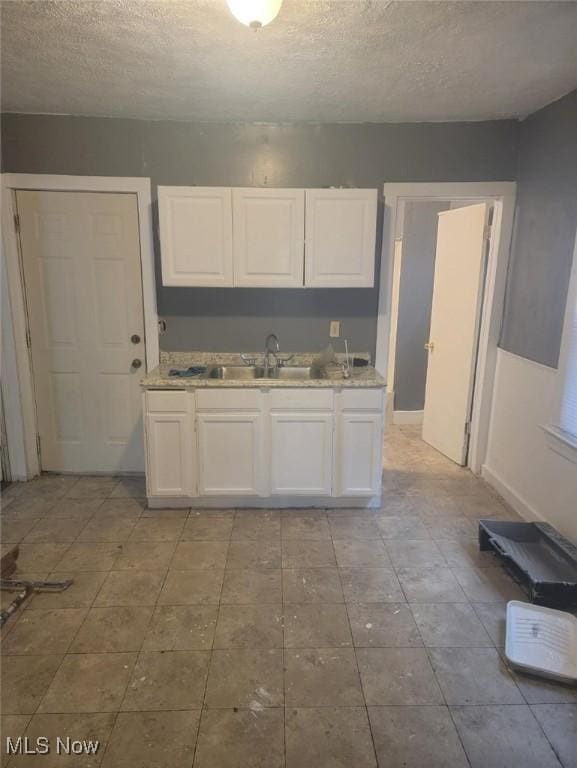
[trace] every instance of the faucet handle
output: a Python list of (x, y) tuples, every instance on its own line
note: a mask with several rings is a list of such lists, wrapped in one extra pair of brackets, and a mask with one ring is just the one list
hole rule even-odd
[(293, 354), (285, 355), (281, 356), (277, 354), (276, 357), (279, 368), (285, 365), (293, 359), (295, 355)]
[(257, 361), (256, 357), (250, 355), (245, 353), (241, 353), (240, 356), (244, 364), (248, 366), (255, 366)]

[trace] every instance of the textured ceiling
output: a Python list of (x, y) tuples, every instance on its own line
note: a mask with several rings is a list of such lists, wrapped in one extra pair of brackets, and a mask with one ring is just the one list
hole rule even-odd
[(284, 121), (361, 122), (475, 120), (524, 116), (577, 87), (577, 2), (390, 2), (386, 0), (285, 0), (277, 20), (257, 33), (239, 24), (228, 11), (225, 0), (65, 0), (37, 2), (2, 0), (2, 106), (5, 111), (58, 113), (204, 121)]

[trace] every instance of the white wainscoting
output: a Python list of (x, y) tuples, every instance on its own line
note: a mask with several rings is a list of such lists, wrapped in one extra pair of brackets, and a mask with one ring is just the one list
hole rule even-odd
[(547, 434), (541, 427), (555, 421), (558, 381), (557, 371), (499, 349), (498, 353), (487, 454), (482, 471), (483, 477), (527, 520), (546, 520), (576, 544), (577, 542), (577, 469), (575, 463), (551, 449)]

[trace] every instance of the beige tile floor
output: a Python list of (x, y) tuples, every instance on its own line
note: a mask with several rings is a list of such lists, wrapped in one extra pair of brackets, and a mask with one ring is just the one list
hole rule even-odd
[(383, 505), (380, 510), (187, 511), (147, 510), (141, 479), (49, 477), (9, 487), (2, 502), (2, 543), (22, 542), (18, 573), (24, 578), (75, 579), (66, 593), (35, 596), (3, 632), (2, 734), (99, 739), (101, 745), (95, 756), (3, 757), (9, 766), (136, 768), (459, 768), (577, 766), (577, 690), (513, 674), (503, 660), (505, 603), (523, 595), (490, 554), (478, 552), (476, 530), (478, 517), (515, 517), (482, 482), (455, 466), (421, 442), (414, 428), (390, 430), (386, 440)]

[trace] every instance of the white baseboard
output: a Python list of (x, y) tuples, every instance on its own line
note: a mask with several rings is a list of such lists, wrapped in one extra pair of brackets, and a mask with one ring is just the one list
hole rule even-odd
[(148, 496), (147, 501), (150, 509), (167, 508), (194, 508), (226, 509), (249, 508), (253, 509), (290, 508), (358, 508), (377, 509), (381, 506), (382, 496), (343, 496), (337, 497), (315, 496), (290, 496), (250, 497), (244, 496), (236, 497), (232, 496), (228, 497), (221, 496), (185, 497), (180, 496), (170, 497), (160, 497)]
[(530, 522), (539, 521), (543, 521), (544, 517), (538, 514), (536, 510), (516, 491), (496, 473), (486, 465), (482, 465), (481, 476), (521, 517)]
[(424, 410), (415, 410), (413, 411), (394, 411), (393, 416), (393, 424), (398, 425), (419, 425), (423, 423), (423, 418)]

